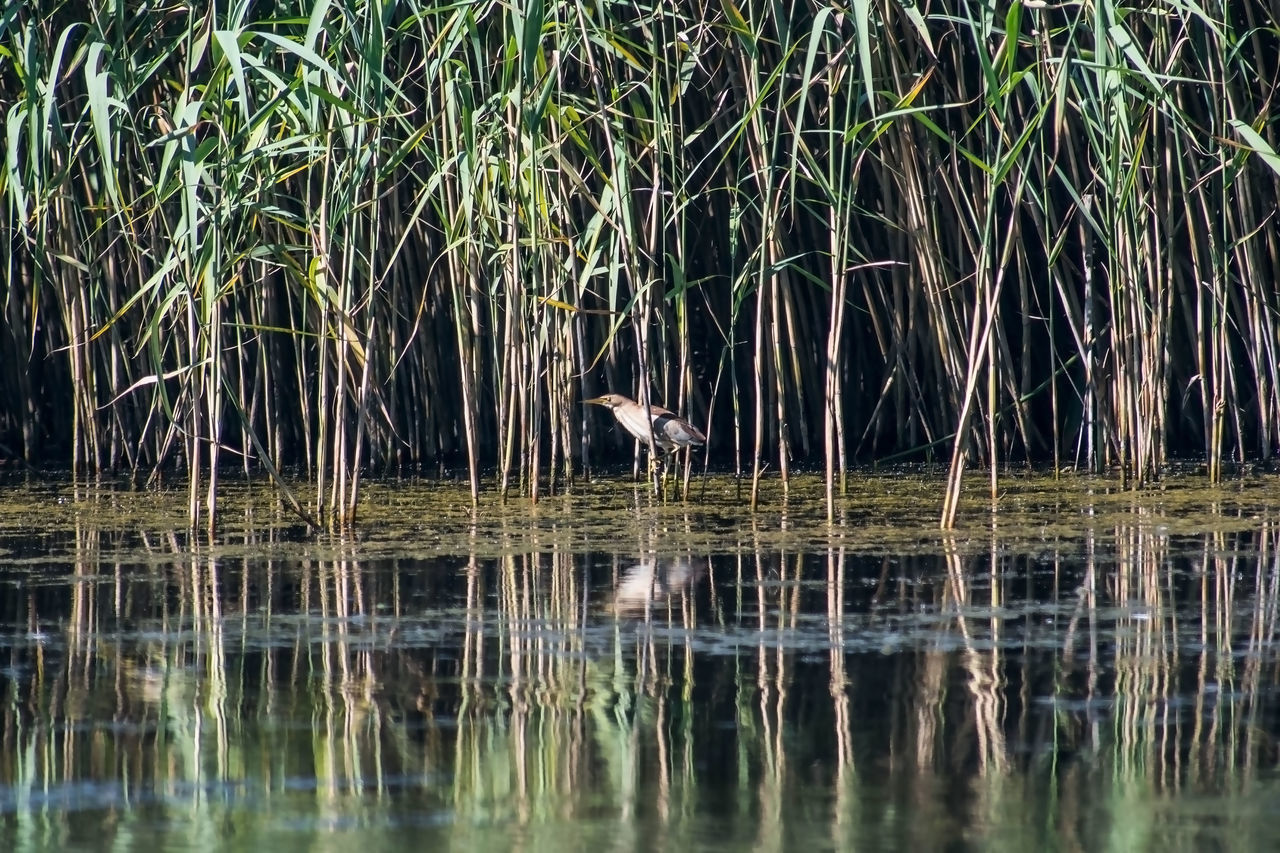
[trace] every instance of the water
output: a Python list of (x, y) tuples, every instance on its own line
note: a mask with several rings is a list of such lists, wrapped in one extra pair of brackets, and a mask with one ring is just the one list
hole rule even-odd
[(453, 486), (371, 485), (359, 534), (349, 538), (306, 536), (259, 488), (232, 494), (215, 540), (185, 532), (182, 497), (46, 484), (6, 486), (0, 503), (0, 850), (294, 850), (1255, 850), (1280, 848), (1276, 621), (1280, 605), (1280, 516), (1268, 477), (1211, 489), (1190, 476), (1136, 495), (1100, 481), (1009, 480), (996, 517), (985, 504), (965, 505), (966, 527), (950, 537), (933, 531), (938, 480), (886, 475), (863, 482), (834, 527), (805, 482), (756, 517), (742, 511), (734, 483), (716, 482), (689, 504), (660, 506), (626, 482), (587, 483), (570, 496), (472, 509)]

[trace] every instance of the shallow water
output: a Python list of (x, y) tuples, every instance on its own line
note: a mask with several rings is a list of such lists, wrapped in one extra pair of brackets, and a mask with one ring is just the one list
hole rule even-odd
[(261, 487), (233, 489), (213, 542), (183, 529), (184, 496), (52, 484), (7, 484), (0, 499), (0, 850), (488, 849), (569, 850), (1255, 850), (1280, 848), (1280, 731), (1276, 623), (1280, 608), (1280, 506), (1271, 477), (1244, 478), (1213, 489), (1194, 477), (1170, 477), (1158, 488), (1133, 493), (1105, 480), (1006, 478), (995, 516), (985, 501), (966, 502), (956, 535), (936, 532), (940, 479), (897, 474), (859, 477), (836, 525), (828, 525), (815, 483), (801, 479), (785, 500), (775, 485), (762, 513), (747, 514), (733, 481), (713, 480), (688, 503), (657, 504), (627, 481), (579, 484), (570, 495), (472, 508), (463, 489), (417, 482), (369, 485), (359, 532), (351, 538), (306, 536)]

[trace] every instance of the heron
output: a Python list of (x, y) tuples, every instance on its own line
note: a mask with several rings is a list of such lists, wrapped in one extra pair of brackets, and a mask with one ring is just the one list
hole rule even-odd
[(648, 445), (651, 429), (654, 446), (666, 455), (681, 449), (706, 445), (706, 435), (687, 420), (658, 405), (649, 405), (650, 418), (646, 418), (645, 407), (621, 394), (611, 393), (599, 397), (584, 400), (585, 404), (599, 405), (609, 409), (619, 424), (638, 441)]

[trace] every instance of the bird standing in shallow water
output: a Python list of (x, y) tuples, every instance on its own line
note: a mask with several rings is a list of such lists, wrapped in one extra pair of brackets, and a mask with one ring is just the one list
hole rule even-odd
[[(689, 422), (667, 409), (656, 405), (649, 405), (654, 445), (665, 455), (683, 448), (705, 445), (706, 437), (703, 432)], [(647, 421), (644, 407), (623, 395), (611, 393), (596, 398), (588, 399), (583, 403), (603, 406), (610, 409), (618, 423), (636, 439), (647, 446), (650, 434), (650, 427)]]

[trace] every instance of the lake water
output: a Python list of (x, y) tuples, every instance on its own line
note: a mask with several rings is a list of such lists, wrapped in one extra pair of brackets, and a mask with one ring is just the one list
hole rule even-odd
[(936, 531), (942, 478), (899, 474), (858, 477), (836, 524), (828, 526), (817, 482), (800, 478), (786, 499), (774, 483), (760, 513), (748, 514), (735, 480), (713, 478), (687, 501), (662, 505), (628, 481), (583, 483), (567, 495), (471, 508), (464, 487), (426, 483), (369, 484), (357, 533), (347, 537), (307, 535), (260, 486), (231, 489), (215, 539), (185, 531), (185, 496), (36, 482), (0, 485), (0, 850), (760, 850), (1191, 851), (1280, 849), (1280, 653), (1280, 505), (1273, 476), (1249, 476), (1212, 489), (1196, 476), (1168, 477), (1160, 487), (1132, 493), (1105, 479), (1005, 478), (999, 506), (969, 498), (954, 536)]

